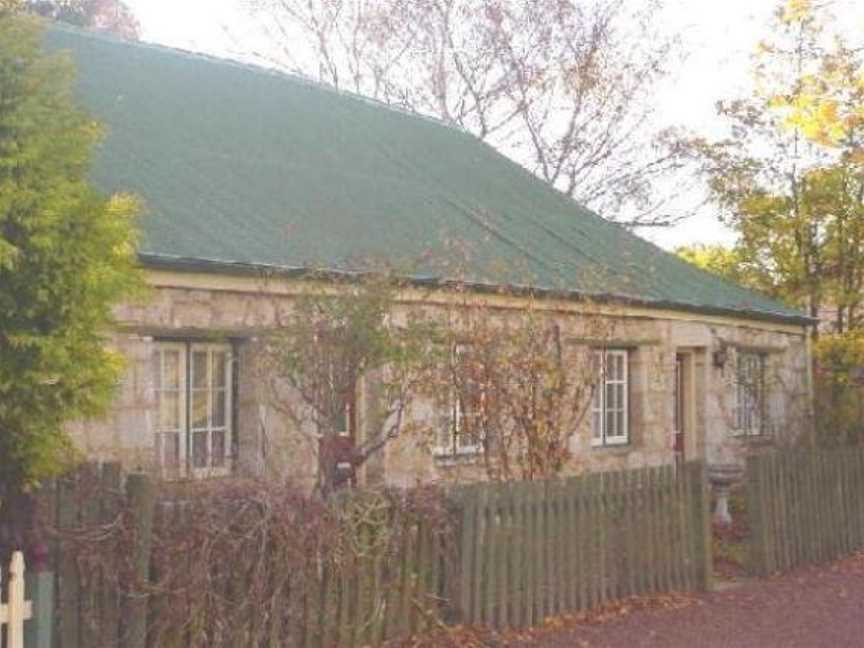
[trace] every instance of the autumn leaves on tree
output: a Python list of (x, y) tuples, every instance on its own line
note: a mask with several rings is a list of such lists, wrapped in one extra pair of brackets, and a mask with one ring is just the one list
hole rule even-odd
[(130, 40), (138, 40), (140, 29), (139, 23), (130, 9), (122, 0), (17, 0), (19, 5), (27, 11), (55, 20), (81, 27), (109, 33)]
[[(465, 463), (492, 480), (530, 480), (550, 478), (560, 474), (571, 460), (572, 438), (585, 427), (601, 369), (597, 348), (610, 339), (615, 327), (615, 317), (593, 315), (589, 303), (577, 330), (562, 331), (554, 312), (542, 309), (529, 295), (521, 309), (493, 309), (459, 281), (438, 289), (430, 306), (431, 290), (409, 285), (390, 272), (371, 271), (293, 299), (291, 305), (273, 306), (284, 311), (279, 329), (261, 341), (259, 375), (266, 378), (268, 405), (290, 424), (285, 430), (294, 439), (303, 438), (306, 452), (318, 457), (317, 490), (325, 496), (348, 484), (353, 474), (395, 442), (428, 451), (440, 461)], [(287, 448), (290, 440), (278, 437), (277, 428), (262, 424), (267, 446)]]
[(847, 44), (838, 21), (830, 16), (829, 6), (804, 0), (785, 0), (777, 10), (773, 31), (759, 44), (754, 67), (755, 93), (750, 97), (720, 103), (719, 112), (729, 125), (729, 137), (718, 141), (693, 138), (686, 143), (691, 155), (699, 164), (715, 203), (723, 209), (723, 218), (739, 239), (732, 249), (698, 246), (681, 251), (684, 258), (804, 309), (813, 317), (822, 317), (827, 329), (840, 333), (863, 325), (861, 306), (864, 287), (864, 150), (861, 143), (864, 118), (864, 65), (860, 49)]
[(832, 4), (807, 0), (784, 0), (778, 7), (772, 32), (758, 45), (754, 69), (755, 91), (751, 97), (720, 103), (719, 112), (729, 125), (729, 137), (719, 141), (692, 138), (686, 145), (708, 183), (713, 201), (723, 209), (723, 219), (737, 235), (735, 246), (693, 246), (678, 250), (683, 258), (727, 278), (772, 295), (820, 319), (815, 348), (817, 405), (824, 443), (860, 440), (861, 395), (854, 376), (862, 356), (864, 281), (864, 59), (861, 48), (848, 43), (841, 20), (831, 15)]

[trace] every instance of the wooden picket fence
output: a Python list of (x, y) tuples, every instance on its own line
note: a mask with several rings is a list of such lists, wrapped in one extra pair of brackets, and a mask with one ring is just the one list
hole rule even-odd
[(787, 449), (748, 458), (747, 467), (747, 505), (751, 528), (750, 535), (749, 569), (755, 576), (789, 570), (804, 564), (817, 564), (832, 561), (864, 548), (864, 447), (844, 447), (830, 450), (804, 449)]
[(343, 567), (329, 563), (310, 566), (299, 580), (303, 588), (289, 588), (285, 595), (299, 599), (292, 607), (303, 612), (289, 621), (294, 627), (270, 629), (274, 635), (291, 637), (291, 646), (310, 648), (327, 648), (333, 646), (360, 647), (379, 645), (391, 640), (404, 639), (432, 628), (445, 615), (446, 575), (453, 570), (444, 543), (445, 539), (435, 533), (420, 519), (403, 519), (402, 542), (396, 552), (374, 551)]
[[(310, 560), (306, 568), (290, 575), (281, 591), (285, 609), (299, 611), (289, 616), (254, 617), (244, 620), (261, 637), (271, 637), (248, 645), (322, 647), (379, 645), (384, 641), (423, 632), (441, 622), (483, 625), (501, 629), (535, 626), (551, 616), (584, 610), (633, 595), (708, 588), (711, 571), (708, 495), (703, 464), (695, 463), (676, 468), (671, 466), (538, 482), (470, 485), (454, 488), (448, 495), (453, 532), (448, 538), (434, 533), (426, 520), (408, 517), (398, 522), (409, 526), (399, 546), (385, 554), (368, 554), (344, 572), (335, 564)], [(57, 623), (54, 648), (117, 646), (136, 648), (157, 645), (152, 626), (166, 602), (157, 595), (132, 595), (119, 592), (114, 575), (120, 563), (120, 556), (103, 555), (96, 570), (76, 559), (76, 547), (61, 540), (53, 549), (57, 575)], [(169, 523), (156, 505), (157, 484), (141, 474), (122, 479), (117, 466), (87, 467), (89, 482), (101, 484), (107, 497), (75, 497), (76, 479), (63, 480), (43, 496), (62, 524), (115, 521), (121, 505), (132, 515), (136, 540), (130, 561), (140, 579), (154, 578), (151, 567), (155, 525)], [(242, 592), (242, 574), (235, 574), (233, 587)]]
[(585, 610), (625, 597), (675, 590), (703, 590), (708, 587), (711, 569), (708, 499), (702, 463), (693, 463), (676, 472), (672, 466), (622, 472), (596, 474), (557, 481), (478, 485), (464, 488), (455, 495), (461, 505), (460, 574), (458, 608), (462, 622), (504, 629), (538, 625), (547, 617)]

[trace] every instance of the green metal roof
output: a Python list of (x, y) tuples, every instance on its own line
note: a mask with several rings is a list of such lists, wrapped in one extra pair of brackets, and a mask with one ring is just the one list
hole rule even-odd
[(556, 292), (612, 297), (649, 305), (805, 323), (807, 319), (799, 312), (706, 273), (583, 208), (471, 135), (430, 119), (388, 108), (369, 100), (269, 70), (150, 45), (137, 44), (54, 25), (45, 33), (48, 48), (70, 50), (78, 67), (78, 100), (108, 128), (93, 165), (93, 179), (104, 192), (131, 191), (141, 196), (146, 206), (140, 255), (145, 264), (233, 271), (245, 268), (316, 269), (351, 272), (366, 270), (369, 259), (412, 265), (412, 275), (419, 278), (466, 278), (477, 284), (528, 286)]

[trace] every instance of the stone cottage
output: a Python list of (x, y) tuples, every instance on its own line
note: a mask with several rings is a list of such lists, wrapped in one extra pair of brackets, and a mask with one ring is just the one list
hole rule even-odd
[[(188, 478), (274, 471), (277, 475), (307, 479), (317, 470), (315, 460), (301, 444), (291, 445), (292, 430), (266, 401), (255, 375), (257, 341), (276, 327), (294, 295), (323, 287), (306, 278), (310, 267), (348, 273), (364, 269), (362, 259), (385, 258), (395, 263), (445, 257), (454, 247), (464, 251), (465, 272), (478, 304), (500, 313), (525, 308), (520, 295), (496, 293), (494, 286), (529, 287), (542, 296), (539, 301), (575, 338), (587, 313), (616, 320), (614, 336), (595, 344), (607, 370), (601, 374), (592, 414), (570, 440), (575, 471), (665, 464), (700, 457), (715, 465), (733, 464), (752, 448), (780, 443), (807, 424), (811, 391), (808, 334), (812, 322), (796, 311), (703, 272), (581, 207), (472, 136), (449, 126), (276, 72), (183, 52), (54, 27), (46, 34), (47, 48), (69, 50), (78, 68), (77, 92), (80, 103), (105, 125), (108, 133), (96, 156), (92, 179), (105, 192), (134, 192), (145, 202), (140, 257), (151, 291), (146, 301), (119, 306), (111, 342), (129, 362), (113, 411), (106, 420), (80, 422), (70, 427), (77, 444), (92, 458), (120, 459), (130, 467), (159, 471), (174, 465)], [(452, 427), (445, 427), (434, 453), (405, 437), (392, 444), (359, 478), (398, 484), (447, 478), (474, 460), (477, 449), (446, 441)], [(427, 287), (403, 292), (400, 309), (449, 301), (447, 265), (430, 262), (414, 266), (410, 279)], [(360, 385), (355, 407), (365, 408), (371, 395)], [(346, 424), (346, 436), (362, 437), (364, 429)], [(275, 448), (273, 438), (289, 440)]]

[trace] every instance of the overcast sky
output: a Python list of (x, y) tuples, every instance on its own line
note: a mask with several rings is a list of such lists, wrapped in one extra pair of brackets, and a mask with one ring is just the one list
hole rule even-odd
[[(675, 79), (664, 88), (659, 88), (658, 105), (664, 124), (685, 126), (707, 135), (719, 128), (713, 110), (717, 100), (737, 96), (748, 91), (750, 56), (758, 40), (764, 37), (776, 0), (668, 0), (663, 22), (671, 32), (679, 34), (688, 57)], [(243, 9), (244, 0), (126, 0), (141, 22), (143, 40), (221, 56), (247, 58), (250, 52), (266, 51), (267, 44), (256, 24)], [(667, 248), (684, 243), (705, 242), (730, 242), (732, 238), (717, 221), (709, 208), (673, 229), (643, 234)], [(838, 14), (843, 15), (845, 24), (856, 29), (864, 28), (864, 0), (836, 0)]]

